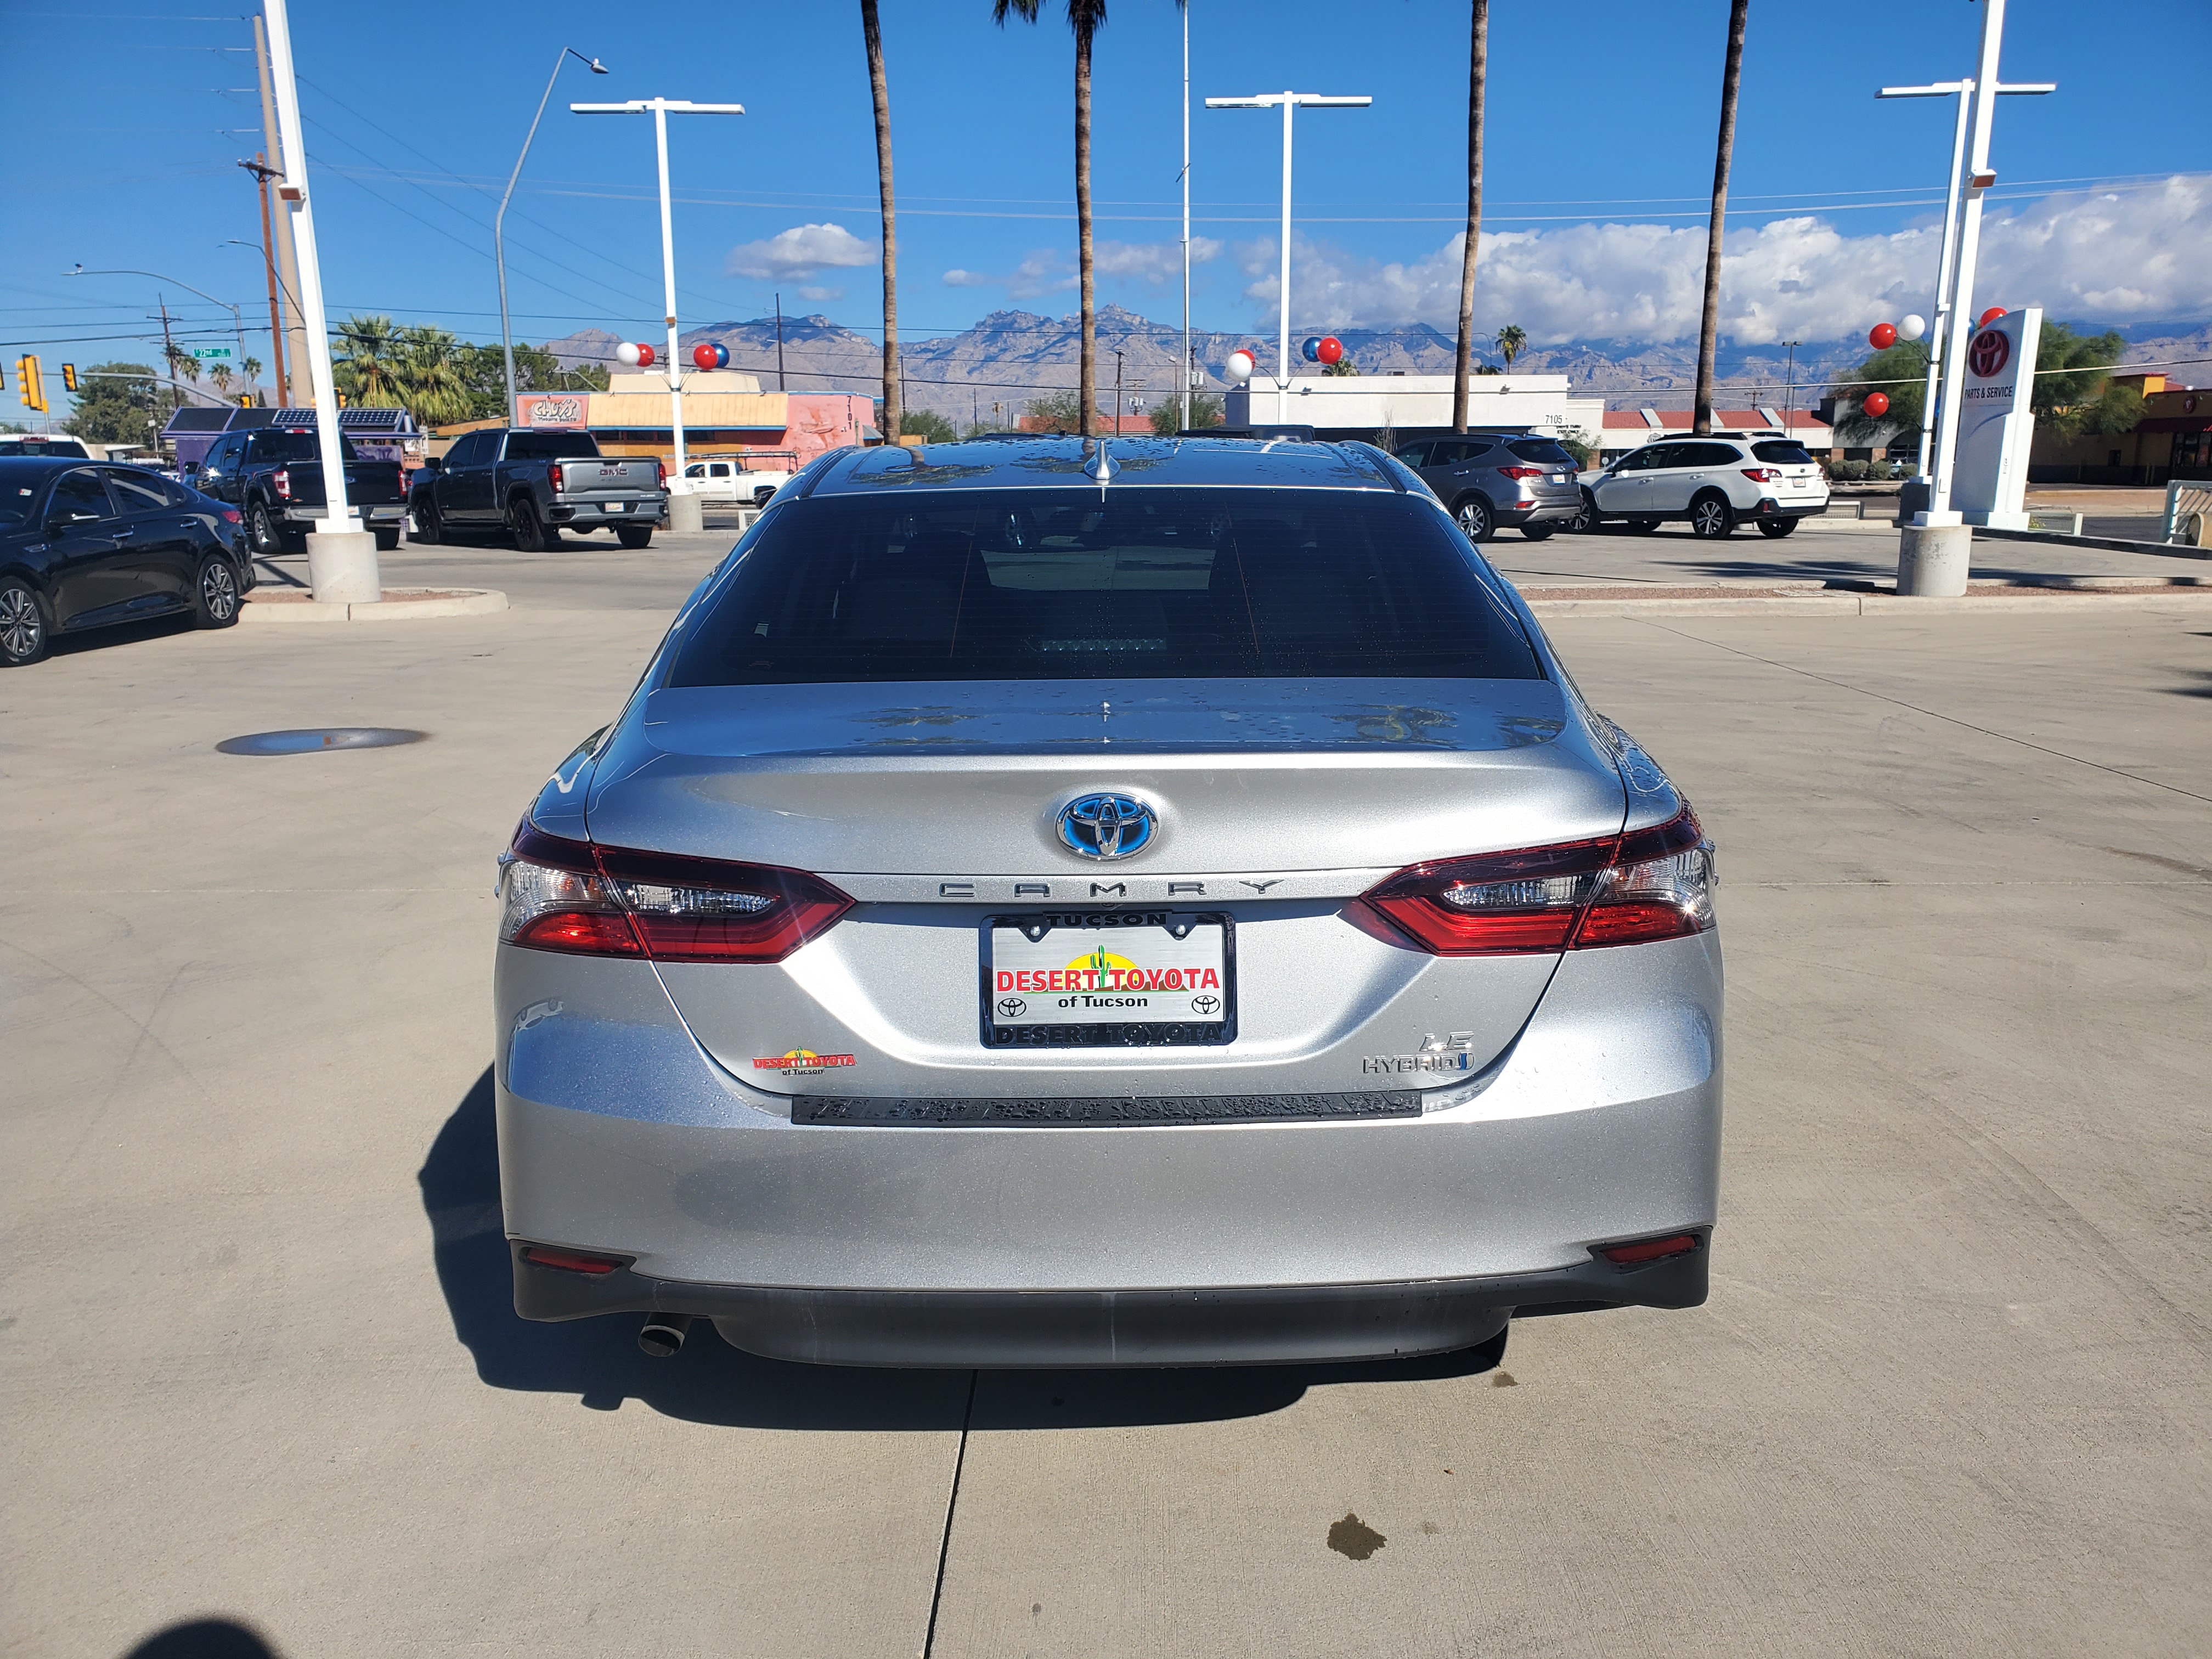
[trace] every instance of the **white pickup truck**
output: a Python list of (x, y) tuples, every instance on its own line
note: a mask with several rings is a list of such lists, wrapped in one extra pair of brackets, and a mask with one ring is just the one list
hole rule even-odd
[(727, 502), (739, 505), (764, 506), (775, 491), (788, 483), (794, 473), (784, 458), (767, 465), (753, 465), (732, 458), (709, 459), (688, 462), (683, 475), (689, 491), (704, 501)]

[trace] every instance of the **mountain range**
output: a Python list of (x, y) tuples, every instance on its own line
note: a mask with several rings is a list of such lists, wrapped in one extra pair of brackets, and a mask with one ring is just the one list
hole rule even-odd
[[(958, 333), (901, 341), (906, 406), (933, 410), (960, 422), (1010, 425), (1029, 399), (1076, 386), (1080, 319), (1001, 309)], [(867, 337), (819, 314), (781, 319), (767, 318), (708, 323), (681, 332), (684, 351), (706, 341), (726, 345), (732, 368), (755, 373), (765, 389), (879, 392), (881, 349)], [(1696, 343), (1592, 341), (1527, 348), (1514, 361), (1516, 373), (1565, 374), (1577, 392), (1605, 397), (1608, 408), (1687, 408), (1695, 380)], [(1111, 404), (1118, 371), (1124, 398), (1147, 409), (1174, 391), (1182, 341), (1180, 329), (1109, 304), (1097, 314), (1101, 407)], [(1717, 375), (1732, 404), (1778, 403), (1793, 377), (1801, 404), (1817, 401), (1820, 383), (1846, 373), (1869, 354), (1865, 343), (1850, 339), (1808, 343), (1792, 362), (1781, 347), (1735, 348), (1723, 341), (1717, 356)], [(1454, 337), (1425, 324), (1385, 329), (1339, 331), (1347, 354), (1363, 374), (1449, 374), (1455, 356)], [(2130, 363), (2212, 357), (2212, 327), (2183, 322), (2124, 326)], [(1274, 341), (1252, 334), (1196, 330), (1192, 343), (1209, 392), (1222, 392), (1219, 368), (1239, 346), (1253, 349), (1265, 367), (1274, 360)], [(620, 337), (602, 330), (586, 330), (545, 344), (564, 364), (612, 364)], [(2101, 332), (2105, 325), (2075, 323), (2076, 331)], [(1502, 362), (1493, 349), (1481, 361), (1495, 368)], [(2185, 368), (2180, 378), (2212, 378)]]

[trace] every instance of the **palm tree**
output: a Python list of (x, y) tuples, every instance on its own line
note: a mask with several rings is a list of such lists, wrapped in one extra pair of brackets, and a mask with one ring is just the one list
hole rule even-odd
[(1488, 0), (1472, 0), (1472, 15), (1468, 130), (1468, 218), (1464, 234), (1453, 411), (1454, 429), (1462, 433), (1468, 429), (1468, 382), (1474, 365), (1473, 314), (1479, 245), (1483, 162), (1483, 110), (1486, 78), (1486, 40)]
[(258, 380), (264, 367), (258, 358), (249, 356), (241, 360), (240, 369), (250, 390), (258, 392)]
[(217, 360), (209, 370), (209, 377), (219, 394), (227, 398), (233, 375), (229, 366)]
[(1698, 435), (1710, 434), (1713, 427), (1712, 399), (1718, 316), (1720, 274), (1727, 190), (1734, 143), (1741, 68), (1749, 0), (1733, 0), (1726, 52), (1705, 276), (1705, 286), (1694, 401), (1693, 432)]
[(337, 389), (345, 392), (356, 407), (404, 407), (398, 393), (398, 360), (401, 349), (399, 335), (389, 316), (349, 317), (338, 331), (341, 349), (332, 366)]
[(170, 342), (164, 345), (164, 356), (173, 378), (197, 384), (200, 373), (199, 362), (189, 349)]
[(1504, 361), (1505, 373), (1510, 374), (1515, 358), (1525, 349), (1527, 339), (1525, 331), (1518, 324), (1505, 325), (1495, 337), (1495, 343)]
[[(1081, 325), (1079, 378), (1080, 429), (1084, 436), (1094, 435), (1097, 422), (1096, 325), (1091, 178), (1091, 74), (1093, 36), (1107, 20), (1107, 0), (1066, 0), (1067, 18), (1075, 37), (1075, 138)], [(1034, 23), (1040, 13), (1044, 0), (994, 0), (994, 18), (1002, 27), (1010, 13)], [(1176, 0), (1179, 9), (1187, 0)]]
[(398, 400), (422, 426), (433, 427), (467, 419), (474, 404), (459, 362), (459, 343), (449, 331), (432, 326), (415, 326), (398, 331), (394, 342), (398, 353), (392, 370)]
[(881, 257), (884, 318), (883, 374), (883, 434), (886, 443), (896, 443), (901, 434), (902, 415), (898, 366), (896, 281), (896, 222), (889, 100), (878, 19), (878, 0), (860, 0), (861, 17), (873, 100), (878, 168), (882, 240)]

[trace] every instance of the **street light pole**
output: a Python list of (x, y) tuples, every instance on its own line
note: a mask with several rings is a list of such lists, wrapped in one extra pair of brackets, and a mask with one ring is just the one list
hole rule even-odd
[(310, 581), (318, 602), (370, 603), (381, 599), (380, 573), (374, 536), (360, 528), (349, 500), (321, 275), (285, 0), (264, 0), (285, 175), (277, 193), (293, 218), (301, 306), (325, 500), (325, 514), (308, 537)]
[(670, 480), (672, 490), (689, 494), (682, 489), (687, 454), (683, 416), (681, 371), (678, 357), (678, 330), (673, 261), (672, 206), (667, 155), (666, 114), (675, 112), (743, 114), (745, 107), (738, 104), (702, 103), (658, 98), (618, 103), (598, 104), (571, 103), (573, 113), (621, 113), (653, 112), (655, 128), (664, 266), (667, 364), (675, 465)]
[[(1934, 312), (1929, 328), (1929, 347), (1917, 453), (1917, 472), (1922, 482), (1929, 483), (1946, 341), (1949, 335), (1952, 307), (1951, 288), (1959, 232), (1959, 211), (1974, 80), (1970, 78), (1919, 86), (1882, 88), (1876, 95), (1881, 100), (1956, 95), (1958, 100)], [(2056, 83), (1999, 83), (1995, 88), (1998, 95), (2042, 95), (2056, 91)]]
[(79, 264), (65, 274), (73, 276), (129, 274), (143, 276), (177, 286), (233, 312), (240, 361), (241, 364), (246, 355), (241, 308), (173, 276), (135, 268), (121, 268), (89, 270)]
[(503, 249), (503, 220), (558, 75), (568, 57), (574, 57), (596, 75), (610, 73), (600, 61), (565, 46), (561, 49), (495, 217), (495, 247), (500, 297), (507, 422), (511, 424), (516, 416), (516, 388)]
[(1182, 5), (1182, 307), (1183, 315), (1182, 362), (1179, 375), (1181, 430), (1191, 429), (1192, 366), (1190, 187), (1189, 5)]
[(1277, 422), (1287, 423), (1287, 398), (1291, 380), (1289, 339), (1293, 118), (1295, 107), (1364, 107), (1371, 105), (1371, 96), (1339, 96), (1296, 93), (1287, 89), (1279, 94), (1205, 100), (1207, 108), (1264, 108), (1279, 106), (1282, 110), (1282, 192), (1280, 251)]

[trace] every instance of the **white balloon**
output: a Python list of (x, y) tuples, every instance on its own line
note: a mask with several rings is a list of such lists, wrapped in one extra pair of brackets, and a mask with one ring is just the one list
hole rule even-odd
[(1249, 380), (1256, 366), (1255, 358), (1250, 352), (1240, 349), (1231, 353), (1224, 368), (1224, 377), (1231, 384), (1242, 385)]
[(1907, 314), (1897, 326), (1899, 338), (1909, 342), (1917, 341), (1922, 338), (1926, 331), (1927, 325), (1925, 319), (1917, 314)]
[(627, 367), (635, 367), (639, 363), (641, 357), (639, 347), (635, 343), (625, 342), (617, 346), (616, 356), (618, 362)]

